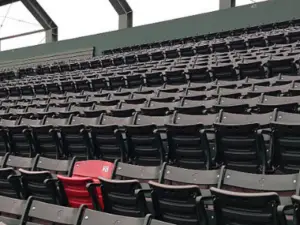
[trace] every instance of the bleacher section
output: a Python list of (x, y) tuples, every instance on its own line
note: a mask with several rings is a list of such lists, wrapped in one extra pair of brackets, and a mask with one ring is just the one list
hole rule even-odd
[(195, 225), (299, 225), (300, 185), (300, 117), (299, 113), (300, 97), (300, 27), (294, 24), (280, 24), (230, 32), (216, 38), (198, 37), (105, 51), (103, 56), (83, 61), (57, 63), (50, 65), (43, 64), (33, 67), (22, 68), (18, 74), (18, 79), (9, 80), (3, 77), (0, 92), (0, 147), (0, 221), (9, 224), (38, 224), (41, 220), (61, 224), (144, 224), (163, 225), (172, 224)]

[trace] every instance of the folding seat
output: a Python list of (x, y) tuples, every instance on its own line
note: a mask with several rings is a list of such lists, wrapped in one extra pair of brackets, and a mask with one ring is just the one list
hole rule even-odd
[(232, 64), (226, 64), (218, 63), (214, 65), (212, 63), (211, 67), (211, 71), (213, 76), (213, 79), (226, 80), (228, 80), (233, 81), (238, 79), (237, 74)]
[(84, 78), (73, 80), (76, 88), (76, 91), (80, 91), (78, 92), (85, 91), (91, 91), (91, 88), (90, 83), (88, 79), (84, 77)]
[(208, 71), (208, 67), (206, 66), (201, 67), (199, 66), (195, 66), (192, 68), (188, 68), (187, 73), (190, 81), (193, 82), (210, 82), (211, 80), (211, 79), (210, 75)]
[(268, 34), (267, 33), (266, 39), (268, 43), (268, 46), (284, 44), (288, 43), (287, 42), (287, 38), (286, 38), (284, 33), (282, 32), (274, 31), (276, 32), (272, 32)]
[(102, 62), (98, 59), (94, 59), (90, 61), (89, 64), (92, 69), (94, 69), (98, 68), (102, 66), (101, 63)]
[[(64, 115), (60, 113), (65, 112), (67, 112), (68, 109), (70, 104), (67, 103), (63, 104), (54, 104), (50, 102), (46, 108), (45, 111), (37, 113), (40, 116), (38, 117), (42, 117), (46, 115), (46, 116), (50, 117), (50, 116), (54, 117), (58, 117), (60, 115)], [(63, 101), (65, 101), (64, 99)]]
[(217, 101), (217, 99), (206, 100), (200, 101), (196, 99), (195, 100), (186, 98), (182, 98), (181, 102), (182, 103), (174, 108), (174, 109), (180, 113), (194, 115), (200, 115), (205, 114), (208, 112), (213, 113), (214, 111), (214, 109), (213, 108)]
[(298, 82), (300, 81), (300, 77), (298, 76), (284, 75), (280, 74), (279, 73), (278, 78), (275, 82), (275, 85), (279, 85), (288, 84), (294, 82)]
[(168, 114), (173, 111), (174, 111), (174, 107), (175, 107), (181, 103), (178, 101), (169, 102), (167, 101), (165, 102), (161, 101), (157, 101), (157, 99), (150, 99), (141, 109), (141, 113), (145, 115), (154, 116), (163, 116)]
[(20, 179), (20, 174), (17, 169), (22, 168), (30, 170), (30, 169), (34, 167), (37, 162), (37, 157), (33, 158), (29, 158), (16, 156), (8, 154), (7, 154), (3, 163), (3, 168), (0, 169), (0, 194), (3, 196), (11, 197), (16, 198), (23, 198), (24, 196), (23, 190)]
[[(206, 119), (210, 120), (209, 116), (203, 115), (194, 115), (180, 114), (175, 112), (172, 119), (171, 123), (166, 124), (168, 145), (169, 150), (168, 153), (168, 159), (172, 165), (185, 168), (194, 169), (211, 169), (212, 165), (212, 160), (208, 138), (204, 128), (207, 123)], [(211, 121), (212, 125), (215, 121)]]
[(25, 200), (21, 200), (13, 198), (6, 197), (4, 196), (0, 196), (0, 215), (1, 213), (0, 219), (1, 223), (9, 225), (18, 224), (20, 224), (22, 215), (25, 213), (27, 207), (27, 203)]
[(272, 133), (272, 137), (271, 141), (272, 147), (272, 155), (274, 166), (276, 169), (285, 173), (294, 173), (299, 171), (300, 165), (298, 161), (298, 153), (297, 151), (299, 143), (298, 138), (299, 140), (299, 131), (298, 133), (299, 119), (300, 119), (298, 114), (288, 113), (286, 112), (276, 111), (275, 119), (271, 122)]
[(117, 92), (113, 93), (110, 95), (109, 95), (107, 100), (122, 100), (129, 99), (131, 96), (131, 92), (125, 91), (123, 92)]
[(125, 87), (126, 85), (124, 76), (110, 76), (112, 77), (108, 77), (109, 88), (112, 90), (115, 90), (119, 88), (120, 87)]
[(158, 71), (159, 72), (151, 71), (153, 72), (149, 72), (144, 74), (144, 78), (146, 86), (151, 86), (149, 87), (155, 86), (159, 86), (163, 84), (164, 82), (164, 80), (162, 72)]
[(183, 69), (170, 68), (170, 69), (165, 71), (165, 76), (167, 85), (168, 84), (183, 84), (187, 83), (187, 79)]
[(214, 196), (214, 207), (216, 215), (216, 224), (220, 225), (223, 224), (233, 224), (231, 223), (243, 224), (247, 223), (254, 224), (280, 224), (278, 218), (277, 212), (277, 208), (280, 204), (279, 197), (275, 192), (259, 193), (240, 193), (223, 190), (215, 188), (211, 188), (211, 191)]
[(90, 128), (91, 135), (93, 147), (94, 156), (99, 159), (111, 162), (114, 162), (115, 159), (121, 159), (121, 161), (126, 161), (127, 157), (125, 145), (120, 128), (125, 125), (130, 123), (132, 119), (131, 117), (113, 117), (103, 114), (100, 117), (99, 122), (89, 126)]
[(203, 100), (211, 98), (213, 93), (215, 93), (215, 90), (199, 91), (187, 88), (185, 91), (185, 93), (181, 96), (184, 98), (190, 100)]
[(21, 91), (19, 86), (15, 86), (11, 87), (8, 87), (9, 91), (8, 89), (9, 95), (10, 96), (20, 96), (21, 95)]
[(75, 84), (73, 80), (66, 80), (68, 81), (64, 81), (60, 83), (60, 85), (62, 93), (67, 92), (75, 92), (77, 91), (76, 88)]
[(100, 118), (88, 118), (75, 116), (71, 116), (66, 124), (59, 126), (61, 136), (63, 153), (68, 156), (75, 156), (79, 159), (89, 159), (93, 158), (93, 154), (92, 145), (90, 141), (89, 134), (89, 130), (86, 128), (87, 126), (97, 124)]
[(274, 111), (275, 107), (276, 108), (281, 111), (293, 113), (294, 111), (294, 113), (298, 112), (298, 106), (300, 102), (300, 98), (299, 96), (283, 97), (270, 96), (266, 95), (262, 95), (261, 100), (261, 102), (257, 104), (257, 106), (259, 110), (260, 113), (264, 113)]
[(8, 89), (5, 87), (1, 87), (0, 90), (0, 96), (1, 98), (9, 96), (8, 95)]
[(31, 157), (35, 155), (36, 153), (33, 144), (34, 146), (33, 140), (31, 134), (31, 126), (38, 126), (42, 124), (43, 120), (41, 119), (31, 119), (23, 118), (23, 117), (18, 120), (14, 126), (12, 126), (8, 127), (8, 131), (10, 146), (10, 151), (15, 154), (20, 156), (27, 157)]
[(277, 75), (276, 77), (262, 79), (250, 78), (246, 78), (245, 82), (243, 82), (245, 83), (241, 85), (244, 87), (251, 87), (252, 85), (267, 86), (271, 86), (275, 85), (278, 80), (278, 79)]
[(295, 194), (298, 195), (300, 190), (299, 187), (299, 173), (289, 174), (259, 174), (247, 173), (228, 169), (224, 169), (220, 177), (220, 181), (218, 184), (218, 188), (229, 191), (244, 193), (256, 193), (271, 192), (275, 192), (279, 195), (281, 204), (286, 206), (291, 205), (291, 196)]
[(180, 56), (183, 57), (194, 56), (195, 54), (195, 50), (193, 46), (188, 45), (184, 46), (184, 45), (179, 48)]
[(269, 77), (271, 77), (275, 76), (279, 74), (292, 75), (297, 75), (297, 68), (294, 62), (294, 58), (288, 57), (273, 57), (267, 61), (266, 65), (269, 70), (268, 73), (269, 73)]
[(84, 208), (83, 204), (80, 208), (77, 209), (51, 204), (39, 201), (33, 197), (28, 200), (28, 207), (25, 213), (22, 218), (22, 222), (21, 223), (25, 225), (28, 224), (46, 224), (44, 223), (59, 224), (72, 225), (77, 223), (82, 216)]
[(218, 98), (218, 96), (224, 96), (234, 98), (241, 98), (243, 96), (247, 96), (248, 93), (251, 89), (247, 87), (245, 88), (241, 88), (237, 89), (225, 88), (219, 87), (213, 92), (212, 93), (212, 98)]
[(149, 212), (148, 209), (144, 194), (141, 190), (142, 188), (138, 180), (134, 179), (130, 180), (115, 180), (107, 179), (99, 176), (99, 180), (101, 184), (101, 191), (103, 196), (104, 204), (104, 212), (111, 213), (119, 215), (135, 217), (144, 217)]
[(57, 180), (56, 174), (62, 174), (71, 175), (75, 162), (75, 157), (71, 160), (58, 160), (41, 157), (38, 157), (36, 164), (31, 171), (23, 169), (19, 169), (21, 176), (22, 187), (23, 193), (23, 198), (27, 198), (32, 195), (34, 198), (44, 202), (55, 204), (61, 204), (59, 205), (65, 204), (66, 200), (65, 200), (63, 195), (60, 193), (60, 189), (58, 189), (56, 184)]
[(243, 60), (238, 63), (238, 67), (239, 73), (242, 79), (243, 78), (248, 77), (260, 79), (258, 78), (264, 78), (265, 76), (266, 75), (261, 61)]
[(258, 47), (264, 47), (266, 46), (266, 42), (264, 36), (260, 36), (254, 35), (253, 36), (249, 36), (246, 38), (248, 45), (249, 48)]
[(300, 34), (299, 30), (290, 30), (288, 31), (287, 32), (287, 37), (289, 41), (289, 43), (293, 43), (298, 41), (299, 39), (300, 41)]
[(214, 123), (216, 139), (216, 162), (226, 165), (230, 169), (234, 169), (246, 172), (265, 173), (268, 168), (269, 161), (267, 158), (267, 152), (263, 137), (258, 130), (264, 126), (269, 124), (273, 117), (273, 113), (255, 115), (257, 114), (248, 115), (227, 113), (221, 110), (218, 118), (218, 122)]
[(211, 53), (211, 49), (209, 45), (210, 44), (208, 44), (204, 42), (199, 42), (201, 43), (198, 43), (195, 45), (195, 49), (196, 53), (201, 55), (204, 54), (209, 54)]
[(93, 91), (97, 91), (101, 89), (108, 89), (108, 86), (105, 78), (103, 77), (98, 77), (100, 78), (90, 79), (91, 86)]
[(45, 83), (47, 89), (47, 93), (49, 93), (62, 94), (62, 93), (59, 83), (52, 82), (50, 83)]
[(167, 224), (157, 220), (151, 219), (151, 218), (150, 214), (145, 217), (146, 218), (140, 217), (130, 217), (112, 214), (101, 212), (93, 211), (95, 210), (86, 209), (83, 214), (81, 219), (78, 223), (78, 225), (91, 225), (95, 224), (99, 221), (101, 220), (105, 223), (110, 223), (110, 221), (117, 221), (123, 224), (124, 225), (133, 225), (131, 224), (140, 225), (170, 225), (172, 224)]
[(65, 195), (69, 206), (76, 208), (80, 208), (80, 205), (85, 204), (88, 208), (93, 209), (99, 210), (103, 209), (103, 202), (101, 190), (99, 188), (95, 188), (99, 183), (98, 177), (101, 176), (101, 177), (110, 178), (114, 169), (114, 164), (109, 162), (98, 160), (89, 160), (85, 161), (80, 161), (75, 163), (72, 177), (57, 175), (57, 177), (59, 180), (59, 184), (62, 194)]
[(248, 97), (255, 97), (260, 95), (263, 94), (274, 96), (279, 96), (288, 92), (292, 86), (292, 84), (287, 84), (285, 85), (273, 86), (269, 87), (256, 85), (253, 85), (248, 92)]
[(126, 138), (127, 138), (128, 152), (129, 157), (133, 164), (145, 166), (156, 166), (161, 164), (165, 159), (165, 150), (162, 142), (161, 137), (158, 131), (159, 126), (163, 126), (170, 118), (167, 116), (146, 116), (136, 113), (133, 119), (133, 123), (125, 126)]
[(152, 189), (151, 195), (154, 208), (155, 212), (155, 218), (162, 221), (177, 224), (183, 223), (188, 225), (191, 224), (201, 224), (208, 225), (208, 220), (207, 215), (204, 207), (204, 203), (201, 197), (201, 193), (199, 187), (196, 185), (169, 185), (161, 184), (151, 181), (150, 180), (149, 184)]
[(218, 112), (221, 110), (225, 111), (223, 112), (237, 113), (246, 114), (250, 112), (255, 110), (257, 105), (260, 103), (261, 99), (260, 97), (257, 97), (245, 99), (239, 99), (231, 98), (220, 96), (216, 102), (216, 103), (214, 106), (214, 107)]
[(232, 39), (227, 41), (227, 43), (231, 51), (234, 50), (245, 50), (247, 47), (247, 45), (244, 39), (240, 38), (234, 38)]
[(20, 87), (21, 95), (24, 96), (33, 96), (34, 94), (34, 90), (32, 86), (30, 85), (23, 85), (21, 86)]
[(31, 129), (32, 135), (34, 142), (34, 146), (35, 152), (43, 156), (50, 158), (62, 158), (66, 157), (65, 153), (63, 152), (62, 145), (61, 141), (59, 137), (61, 135), (59, 131), (59, 127), (68, 123), (69, 119), (63, 118), (57, 118), (45, 117), (42, 123), (42, 125), (36, 126), (32, 126)]

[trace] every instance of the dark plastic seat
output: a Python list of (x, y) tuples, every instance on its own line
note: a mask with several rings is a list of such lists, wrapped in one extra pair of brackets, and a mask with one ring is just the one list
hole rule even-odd
[(275, 192), (259, 193), (245, 193), (233, 192), (219, 189), (215, 188), (211, 188), (211, 191), (214, 197), (214, 205), (216, 220), (216, 224), (220, 225), (225, 223), (226, 224), (236, 223), (237, 224), (243, 224), (247, 223), (254, 224), (279, 224), (277, 213), (277, 208), (280, 203), (279, 196)]
[(99, 123), (90, 126), (91, 134), (93, 145), (94, 157), (107, 161), (112, 162), (117, 159), (121, 159), (121, 161), (127, 160), (127, 153), (120, 128), (126, 124), (130, 123), (132, 117), (114, 117), (103, 114), (100, 117)]
[[(212, 169), (212, 158), (209, 143), (206, 132), (204, 128), (207, 123), (206, 116), (209, 121), (210, 118), (205, 115), (191, 115), (174, 113), (171, 124), (166, 124), (168, 145), (169, 150), (168, 153), (168, 158), (172, 164), (181, 167), (191, 169)], [(212, 123), (215, 121), (211, 121)]]
[(218, 188), (230, 191), (238, 192), (251, 193), (276, 192), (280, 197), (280, 203), (287, 206), (292, 204), (291, 199), (291, 195), (298, 195), (300, 190), (299, 181), (299, 173), (291, 174), (259, 174), (247, 173), (228, 169), (224, 169), (222, 174), (220, 178), (220, 182), (218, 184)]
[(150, 180), (149, 184), (152, 189), (151, 195), (154, 208), (155, 212), (155, 218), (162, 221), (177, 224), (199, 224), (208, 225), (208, 220), (207, 215), (204, 207), (204, 203), (201, 197), (201, 193), (199, 187), (196, 185), (169, 185), (161, 184), (151, 181)]
[(298, 106), (300, 102), (300, 98), (299, 96), (283, 97), (279, 97), (273, 96), (263, 95), (261, 99), (261, 102), (256, 105), (261, 113), (265, 113), (273, 111), (276, 107), (278, 110), (293, 113), (294, 111), (294, 113), (298, 112)]
[(257, 131), (264, 125), (270, 123), (273, 117), (273, 113), (255, 115), (233, 114), (221, 111), (218, 118), (218, 122), (215, 123), (216, 141), (217, 154), (216, 157), (217, 162), (225, 165), (229, 168), (247, 172), (251, 172), (255, 173), (260, 172), (264, 173), (268, 167), (267, 164), (267, 153), (263, 137)]
[(101, 190), (103, 195), (104, 205), (104, 212), (127, 216), (137, 217), (141, 217), (145, 216), (148, 212), (147, 204), (143, 193), (141, 190), (142, 188), (138, 180), (114, 180), (106, 179), (101, 177), (99, 178), (101, 185)]
[(299, 131), (298, 133), (300, 119), (298, 114), (288, 113), (286, 112), (276, 111), (274, 120), (271, 124), (272, 132), (272, 144), (273, 148), (272, 151), (272, 155), (274, 158), (274, 165), (277, 169), (286, 173), (295, 173), (299, 171), (300, 165), (298, 159), (299, 155), (297, 150), (299, 145)]
[(43, 223), (41, 224), (52, 222), (50, 223), (56, 224), (60, 224), (71, 225), (75, 224), (79, 221), (82, 216), (84, 208), (83, 204), (80, 208), (77, 209), (51, 204), (39, 201), (34, 198), (31, 198), (27, 201), (29, 201), (27, 210), (25, 214), (23, 215), (21, 224), (28, 224), (28, 225), (32, 224), (34, 225)]
[[(166, 116), (144, 116), (136, 113), (133, 119), (133, 123), (125, 126), (125, 130), (126, 134), (128, 150), (128, 155), (130, 159), (133, 163), (137, 165), (148, 166), (157, 166), (161, 164), (165, 159), (165, 150), (162, 142), (161, 137), (157, 129), (158, 129), (159, 125), (164, 125), (166, 121), (170, 118)], [(157, 120), (158, 123), (156, 123), (156, 118)]]
[(62, 148), (62, 144), (59, 137), (59, 126), (61, 126), (67, 124), (68, 120), (69, 119), (61, 119), (55, 118), (45, 117), (43, 122), (41, 125), (37, 126), (33, 126), (31, 127), (32, 135), (34, 142), (34, 144), (35, 152), (43, 156), (50, 158), (62, 158), (66, 157), (65, 153), (64, 153)]

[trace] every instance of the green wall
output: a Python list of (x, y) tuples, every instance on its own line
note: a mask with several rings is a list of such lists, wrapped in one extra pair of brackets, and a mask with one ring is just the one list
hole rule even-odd
[(4, 61), (55, 53), (60, 52), (73, 50), (77, 48), (85, 48), (95, 46), (95, 55), (100, 55), (103, 50), (146, 43), (195, 35), (212, 33), (251, 26), (255, 26), (263, 24), (267, 24), (295, 19), (300, 19), (300, 0), (269, 0), (269, 1), (223, 10), (172, 20), (158, 23), (110, 32), (84, 37), (52, 43), (1, 52), (0, 53), (0, 60)]

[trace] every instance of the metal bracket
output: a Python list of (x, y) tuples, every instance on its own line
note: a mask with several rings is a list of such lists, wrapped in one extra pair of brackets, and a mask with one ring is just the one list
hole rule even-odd
[(19, 1), (21, 1), (24, 5), (39, 23), (43, 28), (43, 29), (30, 32), (23, 33), (16, 35), (9, 36), (1, 38), (0, 39), (0, 52), (1, 50), (1, 42), (2, 40), (6, 40), (14, 38), (19, 37), (30, 35), (36, 33), (45, 32), (46, 34), (46, 43), (59, 41), (58, 40), (58, 27), (48, 14), (46, 12), (43, 8), (37, 1), (38, 0), (0, 0), (0, 7), (9, 4)]
[(236, 0), (219, 0), (219, 8), (220, 10), (225, 9), (236, 7)]
[(119, 29), (130, 28), (133, 26), (133, 12), (130, 6), (127, 2), (126, 0), (109, 0), (111, 4), (114, 8), (117, 13), (118, 13), (119, 17)]

